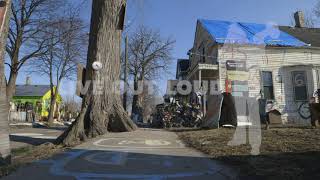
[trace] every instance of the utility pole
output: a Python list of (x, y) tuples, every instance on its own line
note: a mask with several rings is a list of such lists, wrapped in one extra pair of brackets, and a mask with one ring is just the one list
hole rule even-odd
[(123, 106), (125, 111), (127, 111), (127, 95), (128, 87), (127, 89), (128, 83), (128, 74), (127, 76), (128, 72), (128, 37), (126, 34), (125, 41), (125, 55), (124, 72), (124, 87), (123, 102)]
[(8, 119), (9, 105), (8, 100), (6, 94), (6, 83), (4, 67), (5, 48), (8, 35), (11, 4), (11, 0), (0, 0), (0, 166), (3, 165), (10, 163), (11, 159), (10, 156), (11, 152), (10, 152), (9, 129), (9, 117)]

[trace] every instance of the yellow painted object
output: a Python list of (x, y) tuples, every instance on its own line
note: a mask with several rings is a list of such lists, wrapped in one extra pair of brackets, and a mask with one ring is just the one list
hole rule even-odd
[[(41, 98), (42, 106), (41, 116), (44, 117), (48, 117), (49, 113), (50, 104), (51, 98), (51, 91), (49, 91)], [(62, 98), (60, 94), (58, 94), (57, 100), (57, 104), (61, 104), (62, 102)], [(53, 88), (56, 89), (56, 88), (57, 87)]]
[[(42, 96), (14, 96), (12, 101), (15, 105), (16, 106), (19, 104), (23, 104), (30, 103), (32, 104), (36, 112), (37, 113), (42, 117), (48, 117), (49, 113), (50, 104), (51, 98), (51, 90), (49, 90)], [(61, 104), (63, 100), (60, 94), (58, 94), (57, 101), (56, 100), (57, 105)], [(41, 105), (38, 109), (37, 106), (38, 104), (42, 104)], [(56, 87), (54, 87), (54, 92), (56, 89)]]

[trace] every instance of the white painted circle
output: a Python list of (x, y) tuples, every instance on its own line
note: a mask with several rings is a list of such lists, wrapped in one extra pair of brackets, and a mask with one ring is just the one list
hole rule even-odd
[(149, 146), (167, 146), (171, 144), (171, 142), (163, 140), (145, 140), (145, 144)]
[(94, 63), (93, 61), (92, 68), (97, 71), (102, 69), (102, 63), (98, 61), (95, 61)]
[(167, 146), (171, 144), (170, 142), (163, 140), (123, 140), (119, 142), (118, 145), (128, 145), (135, 144), (140, 145), (157, 146)]
[[(93, 143), (93, 145), (100, 147), (109, 148), (116, 148), (135, 149), (176, 149), (183, 148), (185, 147), (183, 143), (180, 141), (175, 141), (173, 142), (177, 143), (178, 147), (176, 146), (170, 147), (172, 146), (168, 146), (172, 144), (171, 142), (163, 140), (149, 140), (137, 138), (135, 139), (127, 140), (119, 138), (109, 138), (105, 139), (101, 139)], [(102, 142), (109, 141), (111, 140), (118, 140), (120, 141), (115, 144), (117, 145), (110, 145), (102, 144)], [(128, 146), (130, 145), (136, 145), (134, 146)]]

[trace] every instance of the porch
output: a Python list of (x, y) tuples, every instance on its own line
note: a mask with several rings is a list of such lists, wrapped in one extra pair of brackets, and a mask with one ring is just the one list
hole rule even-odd
[(219, 90), (218, 85), (217, 83), (213, 84), (214, 81), (218, 82), (219, 76), (219, 66), (216, 64), (202, 64), (200, 63), (190, 69), (188, 74), (187, 76), (187, 80), (190, 81), (194, 88), (193, 89), (193, 94), (197, 96), (190, 96), (190, 98), (189, 98), (191, 102), (197, 102), (201, 107), (201, 112), (202, 110), (204, 116), (206, 115), (208, 107), (208, 95), (213, 91), (217, 91)]

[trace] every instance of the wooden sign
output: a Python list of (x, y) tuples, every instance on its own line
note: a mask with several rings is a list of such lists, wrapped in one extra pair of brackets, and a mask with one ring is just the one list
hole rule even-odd
[(124, 4), (121, 8), (120, 13), (119, 11), (119, 16), (118, 29), (120, 30), (124, 30), (125, 24), (126, 9), (126, 7)]
[(244, 61), (237, 61), (233, 60), (230, 60), (226, 61), (226, 67), (228, 71), (247, 71), (246, 66), (246, 62)]
[(77, 66), (77, 80), (76, 91), (76, 95), (82, 98), (83, 98), (83, 94), (81, 93), (86, 84), (86, 77), (85, 79), (86, 70), (83, 65), (79, 64)]
[(246, 67), (246, 63), (245, 61), (241, 61), (230, 60), (226, 61), (227, 76), (226, 85), (226, 92), (231, 93), (232, 93), (233, 96), (239, 97), (248, 96), (249, 89), (248, 84), (249, 77), (249, 73)]

